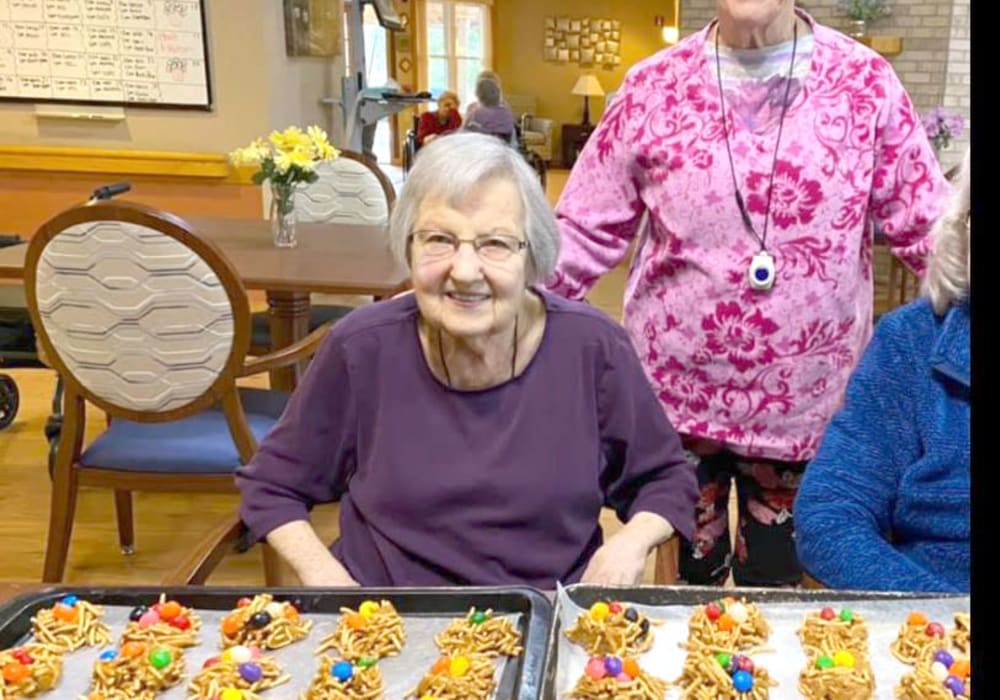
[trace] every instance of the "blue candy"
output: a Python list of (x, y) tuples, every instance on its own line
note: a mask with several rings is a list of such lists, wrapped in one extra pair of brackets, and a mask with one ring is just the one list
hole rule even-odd
[(109, 661), (114, 659), (118, 656), (118, 652), (112, 648), (101, 653), (99, 657), (101, 661)]
[(739, 692), (749, 692), (753, 687), (753, 678), (747, 671), (737, 671), (732, 678), (734, 688)]
[(61, 603), (67, 606), (71, 607), (75, 607), (78, 602), (78, 596), (70, 594), (63, 597)]
[(340, 661), (331, 666), (331, 673), (338, 681), (345, 682), (350, 680), (353, 675), (353, 667), (350, 662)]
[(944, 681), (944, 685), (953, 695), (958, 696), (964, 694), (965, 690), (965, 684), (961, 679), (953, 675), (949, 675)]

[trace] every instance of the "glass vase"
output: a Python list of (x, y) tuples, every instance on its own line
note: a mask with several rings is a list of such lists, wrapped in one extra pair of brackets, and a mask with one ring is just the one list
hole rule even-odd
[(269, 216), (272, 230), (273, 242), (276, 247), (288, 248), (297, 246), (296, 215), (294, 204), (294, 185), (283, 183), (271, 182), (271, 199)]
[(866, 38), (868, 35), (868, 31), (867, 22), (863, 19), (853, 19), (848, 22), (847, 30), (846, 33), (853, 38), (860, 40)]

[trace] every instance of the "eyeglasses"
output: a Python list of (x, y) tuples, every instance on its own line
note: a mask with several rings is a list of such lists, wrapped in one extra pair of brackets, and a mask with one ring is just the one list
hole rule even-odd
[(528, 245), (526, 241), (510, 235), (498, 234), (483, 234), (471, 239), (461, 239), (449, 232), (438, 230), (419, 230), (410, 235), (410, 239), (415, 239), (419, 245), (419, 255), (425, 259), (442, 260), (454, 256), (462, 243), (470, 243), (477, 254), (483, 261), (499, 263), (507, 261)]

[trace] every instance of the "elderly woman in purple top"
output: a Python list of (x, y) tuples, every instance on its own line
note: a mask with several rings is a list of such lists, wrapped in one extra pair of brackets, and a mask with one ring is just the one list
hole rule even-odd
[[(485, 134), (457, 133), (423, 148), (390, 220), (392, 250), (410, 266), (413, 293), (356, 310), (332, 328), (282, 417), (250, 464), (238, 471), (242, 517), (256, 536), (271, 543), (307, 585), (472, 585), (521, 583), (552, 589), (556, 582), (636, 583), (650, 550), (676, 532), (689, 538), (694, 527), (695, 477), (677, 435), (660, 409), (625, 331), (603, 314), (582, 303), (561, 299), (533, 286), (551, 273), (558, 253), (558, 228), (535, 175), (517, 152)], [(340, 537), (329, 550), (307, 521), (314, 503), (341, 501)], [(613, 507), (625, 526), (605, 542), (597, 518), (603, 505)]]

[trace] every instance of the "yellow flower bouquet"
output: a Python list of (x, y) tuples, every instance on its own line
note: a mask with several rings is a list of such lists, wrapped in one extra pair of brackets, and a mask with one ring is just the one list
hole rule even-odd
[(283, 131), (273, 131), (267, 139), (257, 139), (247, 146), (233, 151), (229, 157), (232, 164), (237, 167), (260, 166), (252, 179), (255, 184), (269, 183), (271, 188), (271, 216), (275, 237), (275, 244), (279, 246), (295, 246), (293, 193), (297, 184), (314, 182), (319, 178), (314, 168), (318, 162), (335, 160), (341, 154), (329, 141), (326, 132), (318, 126), (310, 126), (304, 131), (296, 126), (291, 126)]

